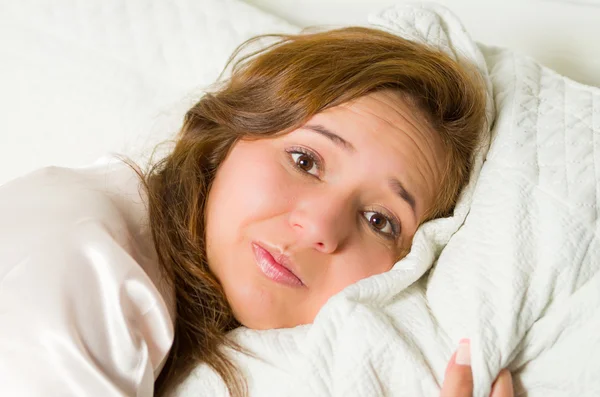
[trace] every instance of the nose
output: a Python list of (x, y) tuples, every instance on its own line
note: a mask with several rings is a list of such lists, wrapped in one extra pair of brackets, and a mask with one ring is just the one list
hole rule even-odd
[(350, 233), (353, 216), (353, 212), (350, 205), (350, 200), (346, 197), (336, 196), (329, 194), (321, 194), (317, 196), (313, 194), (310, 198), (302, 199), (296, 201), (295, 206), (289, 215), (289, 221), (290, 225), (296, 232), (303, 244), (324, 253), (332, 253), (341, 248)]

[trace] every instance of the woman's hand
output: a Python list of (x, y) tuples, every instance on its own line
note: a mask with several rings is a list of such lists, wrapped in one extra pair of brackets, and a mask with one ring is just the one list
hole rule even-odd
[[(444, 382), (442, 388), (440, 397), (472, 397), (473, 389), (473, 381), (471, 369), (470, 350), (469, 340), (462, 340), (457, 350), (451, 358), (446, 369)], [(514, 397), (511, 373), (504, 368), (499, 374), (492, 386), (490, 397)]]

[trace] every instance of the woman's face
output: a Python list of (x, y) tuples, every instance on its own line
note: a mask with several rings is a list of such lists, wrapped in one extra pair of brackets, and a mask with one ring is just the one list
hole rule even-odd
[(330, 297), (359, 280), (389, 270), (397, 260), (409, 250), (412, 238), (426, 211), (432, 206), (441, 182), (441, 170), (445, 155), (439, 138), (415, 109), (394, 92), (388, 90), (373, 93), (317, 114), (302, 127), (288, 134), (274, 138), (237, 142), (219, 169), (210, 190), (206, 210), (206, 244), (209, 267), (223, 286), (228, 300), (238, 321), (249, 328), (260, 329), (291, 327), (312, 322), (320, 309)]

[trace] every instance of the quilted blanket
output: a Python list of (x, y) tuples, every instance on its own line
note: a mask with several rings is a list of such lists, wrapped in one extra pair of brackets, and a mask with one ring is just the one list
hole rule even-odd
[[(598, 226), (600, 191), (600, 90), (570, 81), (530, 59), (504, 49), (490, 48), (473, 42), (457, 18), (444, 8), (430, 4), (392, 7), (370, 17), (372, 25), (440, 48), (459, 59), (475, 62), (487, 82), (489, 139), (480, 152), (476, 169), (452, 217), (431, 221), (418, 229), (410, 255), (398, 262), (390, 272), (365, 279), (348, 287), (328, 301), (312, 324), (283, 330), (256, 331), (240, 328), (230, 335), (257, 354), (253, 358), (230, 352), (248, 378), (251, 396), (438, 396), (447, 362), (461, 338), (471, 338), (474, 396), (488, 396), (491, 384), (500, 370), (508, 366), (514, 377), (516, 395), (539, 396), (600, 396), (600, 230)], [(215, 373), (202, 364), (177, 391), (179, 396), (228, 395)]]

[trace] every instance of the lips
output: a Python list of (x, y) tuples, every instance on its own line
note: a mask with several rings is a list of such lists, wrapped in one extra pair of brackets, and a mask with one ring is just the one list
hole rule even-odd
[(256, 261), (259, 268), (266, 277), (278, 283), (293, 287), (299, 287), (304, 286), (303, 282), (289, 269), (285, 265), (285, 256), (280, 256), (279, 258), (283, 263), (276, 261), (272, 254), (267, 250), (257, 243), (252, 242), (252, 246)]

